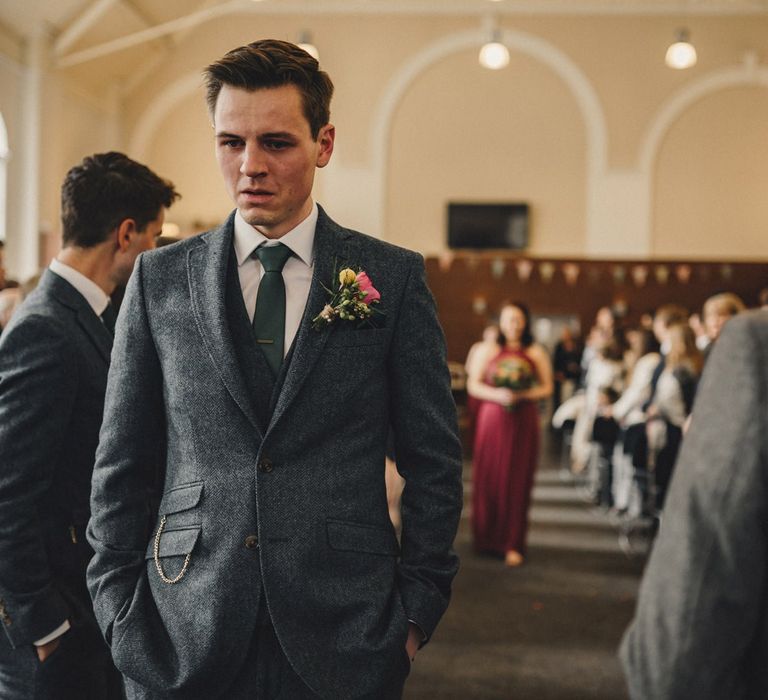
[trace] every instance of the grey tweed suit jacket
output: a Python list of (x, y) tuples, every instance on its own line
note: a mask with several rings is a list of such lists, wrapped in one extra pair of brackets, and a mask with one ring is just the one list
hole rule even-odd
[(0, 619), (9, 643), (14, 647), (29, 645), (53, 631), (67, 618), (92, 616), (85, 581), (86, 567), (92, 553), (84, 535), (88, 520), (90, 485), (103, 409), (112, 336), (76, 288), (57, 275), (46, 270), (38, 286), (24, 302), (0, 338)]
[[(369, 695), (403, 673), (409, 618), (431, 635), (447, 605), (458, 561), (451, 548), (461, 509), (460, 449), (442, 338), (420, 256), (335, 225), (321, 209), (316, 232), (314, 274), (306, 309), (270, 421), (260, 425), (237, 355), (225, 305), (226, 266), (232, 249), (233, 216), (217, 231), (139, 257), (120, 315), (93, 486), (89, 539), (96, 553), (87, 572), (96, 615), (111, 646), (116, 665), (135, 685), (165, 697), (194, 698), (226, 697), (253, 634), (258, 606), (265, 602), (286, 657), (307, 685), (324, 698), (351, 698)], [(335, 268), (341, 264), (365, 269), (383, 297), (384, 327), (361, 329), (340, 322), (318, 333), (310, 321), (324, 306)], [(389, 425), (395, 432), (398, 466), (407, 481), (403, 502), (403, 533), (400, 547), (388, 517), (383, 467)], [(155, 461), (159, 444), (165, 476), (159, 509), (147, 508), (148, 466)], [(155, 544), (166, 577), (176, 576), (189, 556), (188, 573), (176, 584), (164, 583), (153, 560)], [(160, 538), (156, 535), (163, 515), (167, 522)]]
[(643, 579), (635, 620), (623, 640), (621, 655), (633, 700), (735, 700), (768, 698), (768, 311), (745, 313), (729, 321), (708, 360), (695, 403), (691, 428), (685, 437), (665, 507), (660, 531)]

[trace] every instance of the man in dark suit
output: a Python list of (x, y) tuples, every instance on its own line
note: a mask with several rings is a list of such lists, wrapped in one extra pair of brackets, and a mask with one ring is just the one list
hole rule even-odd
[[(315, 169), (330, 162), (336, 132), (328, 120), (332, 83), (313, 58), (293, 44), (266, 39), (232, 51), (205, 71), (219, 165), (237, 209), (219, 229), (139, 258), (119, 324), (94, 477), (89, 540), (97, 551), (87, 573), (96, 613), (131, 698), (399, 698), (417, 647), (429, 639), (446, 607), (458, 561), (451, 548), (462, 503), (460, 451), (442, 334), (425, 280), (422, 256), (338, 226), (310, 198)], [(402, 538), (399, 544), (388, 514), (384, 464), (390, 425), (399, 469), (406, 482), (402, 500)], [(147, 464), (160, 444), (166, 477), (159, 507), (147, 512)]]
[(5, 634), (0, 634), (0, 696), (5, 700), (36, 698), (102, 699), (120, 697), (120, 681), (94, 619), (85, 581), (86, 567), (92, 553), (84, 535), (89, 515), (90, 484), (102, 415), (115, 320), (109, 297), (118, 285), (126, 283), (139, 253), (152, 247), (162, 228), (164, 211), (177, 197), (172, 185), (118, 152), (91, 156), (68, 172), (62, 190), (63, 249), (43, 275), (38, 287), (22, 304), (0, 340), (0, 622)]
[(633, 700), (754, 700), (768, 698), (768, 457), (768, 445), (766, 389), (768, 385), (768, 310), (741, 314), (728, 322), (709, 359), (699, 387), (689, 431), (685, 435), (665, 506), (660, 531), (642, 582), (635, 618), (623, 641), (621, 655)]

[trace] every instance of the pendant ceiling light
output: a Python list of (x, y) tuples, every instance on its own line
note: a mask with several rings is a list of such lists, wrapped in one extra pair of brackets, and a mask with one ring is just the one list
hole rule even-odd
[(697, 55), (695, 47), (690, 42), (690, 36), (687, 29), (681, 27), (676, 34), (676, 41), (670, 45), (666, 52), (665, 61), (670, 68), (681, 70), (694, 66), (697, 61)]
[(497, 26), (493, 26), (491, 32), (490, 41), (484, 44), (480, 50), (478, 59), (481, 66), (491, 70), (498, 70), (504, 68), (509, 64), (510, 56), (508, 49), (501, 41), (501, 32)]

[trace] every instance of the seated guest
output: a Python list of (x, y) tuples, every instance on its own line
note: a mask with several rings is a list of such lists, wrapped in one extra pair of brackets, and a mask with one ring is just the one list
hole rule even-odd
[(613, 494), (614, 508), (621, 514), (626, 513), (633, 517), (639, 515), (641, 510), (640, 493), (635, 489), (634, 468), (635, 455), (639, 436), (644, 436), (646, 414), (643, 406), (650, 400), (652, 377), (661, 357), (659, 353), (659, 345), (652, 331), (641, 327), (628, 333), (634, 354), (638, 357), (629, 372), (625, 389), (619, 398), (604, 414), (616, 419), (621, 431), (614, 450), (613, 459), (614, 476), (613, 485)]
[(703, 363), (701, 354), (696, 346), (693, 331), (687, 323), (677, 323), (669, 326), (667, 333), (668, 349), (663, 370), (658, 379), (653, 397), (647, 409), (646, 431), (648, 443), (648, 469), (653, 472), (656, 489), (656, 506), (661, 509), (682, 438), (684, 425), (691, 412), (697, 384)]
[(689, 323), (695, 335), (697, 348), (702, 351), (708, 346), (710, 342), (700, 313), (692, 313), (689, 317)]
[(717, 340), (726, 322), (735, 315), (744, 311), (746, 307), (741, 299), (733, 293), (721, 293), (708, 298), (705, 302), (703, 308), (703, 324), (707, 338), (707, 342), (703, 350), (705, 362), (707, 359), (713, 343)]
[(23, 294), (22, 287), (10, 287), (0, 290), (0, 331), (8, 325), (12, 316), (23, 300)]
[(595, 322), (587, 335), (581, 357), (581, 374), (580, 387), (585, 386), (586, 378), (586, 374), (592, 361), (598, 354), (600, 348), (613, 336), (616, 325), (616, 319), (613, 312), (610, 307), (605, 306), (598, 309), (595, 318)]
[(554, 384), (552, 407), (553, 413), (563, 401), (568, 399), (573, 394), (581, 376), (580, 360), (582, 352), (581, 343), (569, 326), (564, 326), (560, 339), (555, 346), (553, 358)]
[(596, 339), (593, 346), (597, 354), (590, 362), (585, 378), (585, 394), (583, 407), (576, 418), (571, 447), (572, 471), (577, 474), (582, 473), (587, 466), (592, 453), (591, 438), (594, 420), (597, 413), (600, 393), (608, 388), (619, 391), (623, 388), (624, 370), (623, 358), (625, 346), (623, 335), (620, 331), (611, 331), (611, 335), (601, 335), (599, 341)]
[(4, 251), (5, 245), (4, 241), (0, 240), (0, 332), (8, 323), (13, 313), (20, 303), (23, 297), (21, 289), (16, 281), (7, 279), (4, 261)]
[(594, 504), (604, 506), (608, 508), (613, 505), (613, 497), (612, 492), (614, 475), (612, 454), (619, 436), (619, 426), (610, 414), (611, 405), (619, 398), (619, 392), (611, 387), (603, 387), (598, 393), (598, 404), (592, 430), (592, 453), (590, 457), (589, 483), (588, 487)]

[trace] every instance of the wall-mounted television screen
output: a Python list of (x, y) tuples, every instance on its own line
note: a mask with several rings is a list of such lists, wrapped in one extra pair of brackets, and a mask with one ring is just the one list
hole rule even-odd
[(507, 249), (524, 250), (528, 244), (528, 230), (529, 208), (526, 203), (448, 203), (448, 244), (450, 248), (493, 249)]

